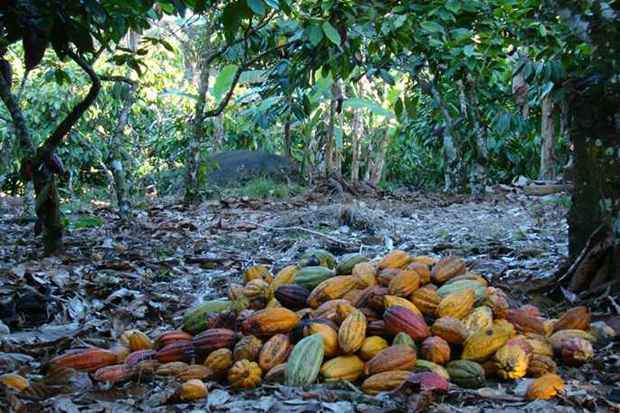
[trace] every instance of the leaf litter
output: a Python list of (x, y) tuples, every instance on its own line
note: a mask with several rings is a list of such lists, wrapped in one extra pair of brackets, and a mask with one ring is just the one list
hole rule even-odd
[[(40, 242), (32, 237), (32, 224), (24, 225), (15, 208), (0, 207), (0, 373), (21, 371), (33, 382), (31, 394), (17, 395), (4, 388), (0, 391), (0, 402), (14, 411), (99, 412), (170, 411), (190, 411), (189, 405), (168, 403), (175, 385), (163, 379), (131, 382), (113, 387), (93, 383), (86, 373), (48, 371), (46, 361), (65, 350), (79, 346), (107, 346), (128, 329), (138, 329), (152, 336), (179, 326), (184, 311), (201, 300), (222, 297), (231, 282), (239, 282), (243, 267), (256, 263), (268, 264), (276, 270), (296, 260), (307, 248), (325, 248), (338, 255), (356, 251), (372, 258), (396, 247), (420, 255), (462, 254), (468, 261), (469, 266), (508, 291), (514, 299), (526, 298), (526, 285), (547, 278), (567, 265), (567, 227), (561, 195), (534, 197), (512, 192), (498, 192), (482, 201), (459, 196), (413, 193), (359, 200), (337, 199), (311, 192), (283, 201), (232, 198), (207, 202), (190, 210), (168, 199), (154, 199), (145, 209), (135, 210), (133, 219), (122, 223), (108, 204), (96, 203), (83, 216), (71, 217), (80, 225), (69, 225), (65, 253), (59, 257), (42, 258)], [(564, 400), (529, 402), (521, 398), (529, 379), (472, 391), (451, 386), (447, 395), (437, 399), (426, 394), (394, 394), (369, 397), (350, 384), (321, 384), (302, 389), (266, 384), (252, 391), (235, 392), (211, 382), (208, 400), (192, 404), (191, 411), (271, 412), (329, 412), (436, 411), (489, 412), (502, 411), (563, 412), (618, 409), (618, 400), (606, 400), (610, 382), (603, 372), (619, 362), (612, 346), (600, 360), (607, 368), (599, 370), (589, 365), (580, 369), (566, 369), (567, 391)]]

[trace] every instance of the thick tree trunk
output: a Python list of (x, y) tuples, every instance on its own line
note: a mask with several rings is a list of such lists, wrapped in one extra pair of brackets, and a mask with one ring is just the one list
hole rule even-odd
[(208, 68), (204, 66), (200, 68), (200, 75), (198, 87), (198, 94), (194, 109), (194, 117), (191, 125), (189, 141), (187, 152), (185, 182), (185, 196), (184, 200), (187, 205), (193, 204), (198, 201), (200, 192), (198, 178), (201, 160), (200, 152), (201, 142), (203, 141), (204, 129), (204, 113), (206, 102), (206, 96), (209, 86), (209, 72)]
[(515, 102), (519, 108), (523, 119), (529, 119), (529, 85), (525, 79), (523, 67), (527, 60), (527, 54), (521, 53), (515, 53), (514, 59), (518, 60), (514, 63), (520, 63), (516, 68), (517, 72), (512, 79), (512, 92), (515, 98)]
[(543, 98), (542, 104), (541, 127), (541, 151), (540, 162), (539, 179), (546, 180), (552, 180), (556, 178), (556, 157), (555, 153), (556, 137), (556, 132), (554, 114), (555, 103), (549, 94)]
[(134, 101), (135, 90), (134, 85), (131, 84), (126, 87), (128, 88), (118, 118), (118, 122), (110, 143), (111, 152), (109, 169), (111, 170), (114, 180), (114, 186), (116, 194), (120, 217), (124, 220), (128, 218), (130, 207), (130, 203), (128, 199), (127, 183), (125, 171), (123, 166), (122, 141), (125, 129), (129, 121), (129, 114)]
[(571, 135), (575, 150), (575, 187), (568, 217), (569, 229), (569, 252), (573, 260), (579, 256), (593, 233), (602, 225), (607, 228), (612, 238), (608, 252), (599, 263), (597, 271), (591, 271), (589, 283), (572, 279), (570, 284), (578, 289), (593, 288), (606, 281), (614, 281), (613, 289), (620, 292), (620, 88), (616, 82), (609, 81), (590, 87), (585, 91), (578, 91), (577, 98), (571, 105)]
[(483, 124), (482, 119), (482, 114), (480, 110), (480, 104), (477, 95), (477, 85), (472, 77), (468, 75), (467, 84), (467, 89), (466, 100), (468, 103), (470, 120), (473, 124), (474, 128), (475, 150), (474, 158), (472, 168), (470, 172), (470, 190), (473, 196), (482, 196), (486, 191), (486, 186), (488, 181), (487, 166), (488, 165), (487, 130)]

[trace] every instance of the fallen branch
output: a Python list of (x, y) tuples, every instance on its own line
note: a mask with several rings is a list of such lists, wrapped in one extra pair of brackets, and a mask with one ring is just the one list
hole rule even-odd
[(269, 230), (284, 231), (299, 231), (304, 232), (320, 237), (324, 238), (334, 243), (335, 243), (347, 246), (352, 246), (352, 244), (348, 242), (344, 241), (338, 239), (314, 230), (309, 229), (302, 227), (297, 226), (283, 227), (273, 227), (252, 222), (250, 224), (256, 225), (257, 227)]

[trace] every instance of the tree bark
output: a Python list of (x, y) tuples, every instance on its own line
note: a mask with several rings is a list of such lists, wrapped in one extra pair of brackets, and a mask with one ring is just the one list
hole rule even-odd
[(555, 104), (551, 96), (547, 94), (542, 101), (541, 130), (541, 151), (540, 162), (539, 179), (544, 180), (552, 180), (556, 178), (556, 156), (555, 152), (556, 138), (556, 131), (554, 118)]
[(384, 168), (387, 149), (389, 142), (389, 127), (386, 126), (380, 135), (378, 145), (378, 149), (375, 154), (371, 154), (373, 160), (369, 166), (370, 171), (369, 176), (368, 183), (375, 187), (379, 184), (383, 176), (383, 172)]
[(352, 150), (351, 173), (350, 179), (354, 185), (359, 183), (360, 173), (360, 165), (361, 147), (363, 136), (363, 114), (361, 109), (354, 109), (353, 112), (352, 127), (351, 142)]
[(333, 94), (330, 100), (329, 110), (327, 114), (328, 118), (327, 129), (325, 135), (325, 168), (324, 173), (325, 177), (329, 177), (335, 174), (335, 147), (334, 136), (336, 112), (337, 102)]

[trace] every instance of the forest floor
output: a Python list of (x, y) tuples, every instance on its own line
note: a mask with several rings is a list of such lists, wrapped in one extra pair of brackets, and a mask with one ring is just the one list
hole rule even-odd
[[(527, 196), (520, 192), (499, 190), (482, 200), (436, 194), (404, 193), (351, 201), (327, 194), (310, 192), (280, 201), (233, 198), (207, 202), (190, 210), (167, 198), (147, 199), (128, 224), (120, 222), (109, 203), (92, 201), (75, 206), (68, 216), (66, 253), (59, 257), (42, 257), (40, 242), (33, 239), (33, 224), (19, 221), (19, 200), (0, 196), (0, 317), (10, 328), (10, 333), (0, 331), (0, 373), (18, 370), (41, 385), (33, 400), (0, 391), (0, 406), (6, 403), (16, 411), (98, 412), (103, 411), (189, 411), (188, 405), (166, 404), (174, 385), (162, 379), (107, 387), (92, 382), (88, 375), (78, 373), (67, 379), (68, 386), (51, 386), (42, 374), (47, 360), (67, 349), (85, 344), (109, 347), (124, 330), (134, 327), (153, 336), (179, 326), (184, 311), (201, 300), (224, 296), (230, 282), (239, 282), (243, 268), (254, 263), (267, 263), (276, 270), (296, 261), (306, 248), (325, 248), (337, 255), (356, 251), (373, 258), (399, 247), (417, 255), (464, 255), (471, 269), (485, 275), (492, 285), (504, 288), (516, 303), (534, 302), (551, 318), (567, 307), (540, 295), (529, 296), (526, 290), (565, 267), (567, 254), (566, 195)], [(611, 389), (619, 374), (604, 371), (615, 358), (611, 346), (598, 350), (594, 362), (578, 369), (561, 368), (567, 384), (565, 397), (548, 402), (523, 400), (527, 379), (470, 391), (454, 387), (444, 398), (425, 400), (431, 411), (579, 411), (589, 409), (604, 411), (618, 407), (617, 390)], [(423, 401), (402, 395), (367, 397), (351, 385), (319, 385), (303, 390), (273, 384), (238, 393), (212, 382), (208, 401), (195, 403), (191, 411), (272, 412), (331, 411), (338, 412), (403, 411)]]

